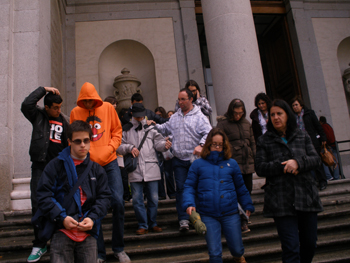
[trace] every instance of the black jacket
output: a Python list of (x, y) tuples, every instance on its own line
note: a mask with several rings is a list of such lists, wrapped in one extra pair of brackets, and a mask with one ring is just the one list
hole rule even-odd
[[(305, 127), (305, 129), (311, 138), (313, 144), (317, 152), (320, 152), (321, 147), (321, 143), (320, 142), (328, 140), (321, 125), (318, 120), (316, 115), (314, 111), (305, 107), (303, 108), (304, 112), (303, 119)], [(316, 138), (319, 134), (320, 138)]]
[(261, 127), (259, 122), (259, 118), (258, 107), (251, 112), (250, 117), (252, 120), (252, 127), (254, 135), (254, 138), (257, 143), (258, 138), (262, 135), (262, 132)]
[[(168, 118), (163, 118), (156, 114), (152, 111), (148, 109), (146, 109), (146, 116), (145, 116), (147, 120), (152, 120), (156, 122), (158, 124), (162, 124), (168, 121), (170, 119)], [(121, 120), (122, 124), (123, 125), (124, 125), (131, 121), (132, 118), (131, 109), (130, 107), (127, 112), (126, 112)]]
[[(70, 216), (79, 222), (83, 220), (83, 218), (88, 217), (94, 221), (94, 225), (92, 230), (87, 232), (96, 237), (100, 226), (100, 222), (107, 213), (110, 203), (110, 190), (108, 186), (108, 180), (104, 169), (98, 164), (94, 162), (87, 176), (80, 186), (86, 195), (86, 200), (82, 207), (80, 201), (80, 192), (78, 188), (71, 201), (66, 207), (62, 207), (65, 196), (68, 195), (78, 179), (84, 172), (89, 162), (91, 162), (89, 153), (84, 162), (79, 165), (75, 166), (70, 156), (70, 147), (67, 147), (55, 158), (47, 164), (38, 183), (37, 194), (39, 209), (52, 220), (56, 222), (56, 228), (60, 229), (64, 228), (63, 221), (66, 216)], [(76, 174), (71, 172), (75, 170)]]
[[(21, 110), (24, 115), (32, 124), (33, 128), (30, 147), (29, 151), (30, 157), (32, 162), (46, 163), (46, 157), (47, 157), (50, 138), (50, 130), (49, 117), (45, 109), (37, 106), (37, 102), (46, 95), (46, 91), (44, 87), (39, 87), (26, 97), (21, 106)], [(64, 115), (61, 114), (63, 121), (63, 130), (66, 134), (67, 131), (68, 123)], [(68, 141), (63, 141), (64, 148), (68, 146)]]
[[(296, 211), (313, 212), (320, 212), (323, 210), (315, 180), (310, 171), (321, 165), (321, 160), (312, 144), (311, 140), (306, 132), (296, 129), (288, 139), (287, 145), (278, 135), (268, 130), (264, 135), (260, 136), (257, 143), (257, 150), (255, 162), (255, 170), (258, 176), (266, 178), (264, 205), (264, 216), (271, 217), (292, 216), (296, 215)], [(284, 173), (284, 167), (281, 163), (290, 159), (297, 160), (299, 174), (296, 175), (288, 173)]]

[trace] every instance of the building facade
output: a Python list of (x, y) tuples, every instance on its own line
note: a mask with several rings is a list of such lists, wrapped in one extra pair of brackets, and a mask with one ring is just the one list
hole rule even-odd
[[(174, 107), (179, 89), (183, 87), (188, 79), (196, 80), (214, 108), (211, 123), (215, 126), (215, 117), (225, 112), (230, 101), (234, 98), (241, 98), (245, 103), (249, 113), (254, 107), (254, 96), (260, 92), (266, 92), (273, 98), (282, 98), (288, 101), (295, 95), (302, 95), (307, 105), (319, 116), (324, 115), (333, 127), (338, 141), (350, 140), (350, 93), (343, 87), (347, 77), (344, 73), (350, 66), (350, 0), (320, 1), (292, 0), (277, 1), (221, 0), (108, 0), (1, 0), (0, 5), (0, 50), (1, 54), (0, 67), (2, 129), (0, 163), (0, 211), (21, 210), (30, 209), (29, 181), (31, 172), (28, 152), (31, 134), (31, 125), (20, 112), (20, 106), (25, 97), (38, 86), (52, 86), (60, 89), (63, 99), (63, 112), (68, 115), (74, 107), (82, 84), (87, 81), (94, 84), (102, 99), (109, 95), (115, 95), (114, 80), (126, 66), (139, 80), (146, 108), (153, 109), (159, 105), (170, 111)], [(342, 158), (344, 173), (350, 174), (350, 155), (344, 151)], [(340, 149), (350, 149), (349, 143), (342, 143)]]

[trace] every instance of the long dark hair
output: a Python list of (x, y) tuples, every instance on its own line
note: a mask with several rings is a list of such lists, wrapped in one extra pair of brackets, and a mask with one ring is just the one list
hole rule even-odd
[(164, 108), (160, 106), (156, 108), (154, 112), (156, 113), (158, 110), (161, 114), (161, 117), (164, 118), (168, 118), (167, 115), (167, 114)]
[[(271, 107), (277, 106), (275, 107), (279, 107), (285, 111), (288, 117), (287, 122), (286, 138), (288, 139), (289, 137), (294, 131), (297, 127), (296, 118), (294, 113), (286, 101), (280, 99), (276, 99), (272, 102)], [(275, 133), (278, 134), (271, 121), (270, 111), (271, 109), (270, 107), (268, 111), (269, 112), (268, 117), (269, 119), (267, 125), (267, 130)]]
[(258, 104), (260, 100), (263, 100), (267, 105), (268, 110), (271, 106), (271, 100), (267, 94), (263, 93), (258, 93), (255, 98), (255, 105), (258, 109)]
[(209, 133), (207, 137), (206, 141), (201, 152), (201, 158), (206, 159), (206, 158), (210, 153), (211, 152), (210, 147), (212, 143), (212, 138), (216, 135), (221, 135), (223, 138), (223, 146), (224, 158), (226, 159), (230, 159), (232, 155), (231, 150), (230, 144), (227, 136), (223, 130), (219, 128), (213, 128)]
[(185, 85), (185, 89), (186, 87), (187, 89), (191, 86), (197, 87), (195, 88), (199, 91), (197, 92), (200, 92), (200, 88), (197, 82), (193, 80), (188, 80)]
[(246, 114), (246, 112), (245, 105), (243, 101), (237, 98), (236, 98), (232, 100), (229, 105), (226, 114), (225, 112), (225, 117), (226, 117), (231, 121), (235, 120), (234, 119), (234, 109), (236, 108), (240, 108), (242, 107), (244, 113), (241, 118), (241, 119), (245, 118)]

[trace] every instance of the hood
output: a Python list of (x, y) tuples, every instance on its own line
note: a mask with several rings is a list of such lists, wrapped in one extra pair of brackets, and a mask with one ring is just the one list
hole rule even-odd
[(207, 160), (212, 163), (214, 164), (218, 164), (219, 162), (224, 160), (224, 153), (223, 151), (217, 152), (219, 151), (211, 151), (207, 157), (206, 160)]
[[(186, 114), (186, 116), (194, 115), (198, 113), (198, 111), (201, 111), (199, 107), (197, 105), (193, 105), (193, 109)], [(180, 107), (179, 108), (177, 112), (183, 116), (183, 113)]]
[(93, 84), (89, 83), (90, 82), (85, 82), (81, 88), (81, 90), (78, 97), (77, 104), (80, 107), (86, 109), (82, 101), (85, 100), (91, 100), (91, 99), (95, 100), (96, 104), (94, 107), (95, 108), (102, 106), (103, 102), (101, 98), (98, 94)]
[(217, 116), (216, 120), (218, 121), (216, 122), (222, 121), (227, 119), (226, 116), (219, 115), (221, 116)]

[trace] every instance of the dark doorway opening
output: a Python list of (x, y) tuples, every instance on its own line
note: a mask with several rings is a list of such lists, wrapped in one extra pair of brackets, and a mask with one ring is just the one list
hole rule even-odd
[(258, 14), (260, 15), (253, 15), (255, 24), (259, 48), (265, 83), (266, 91), (271, 98), (280, 98), (285, 100), (288, 102), (296, 95), (300, 95), (300, 85), (295, 63), (294, 55), (292, 47), (287, 23), (285, 15), (280, 15)]
[[(265, 81), (266, 93), (273, 99), (280, 98), (289, 102), (296, 95), (301, 95), (300, 89), (300, 85), (292, 46), (285, 12), (285, 8), (280, 6), (276, 7), (264, 6), (265, 1), (259, 2), (259, 6), (252, 3), (253, 16), (256, 30), (261, 61)], [(203, 17), (200, 6), (197, 9), (197, 24), (201, 49), (203, 66), (205, 77), (210, 71), (210, 64), (207, 47)], [(206, 78), (207, 87), (212, 85), (210, 78)]]

